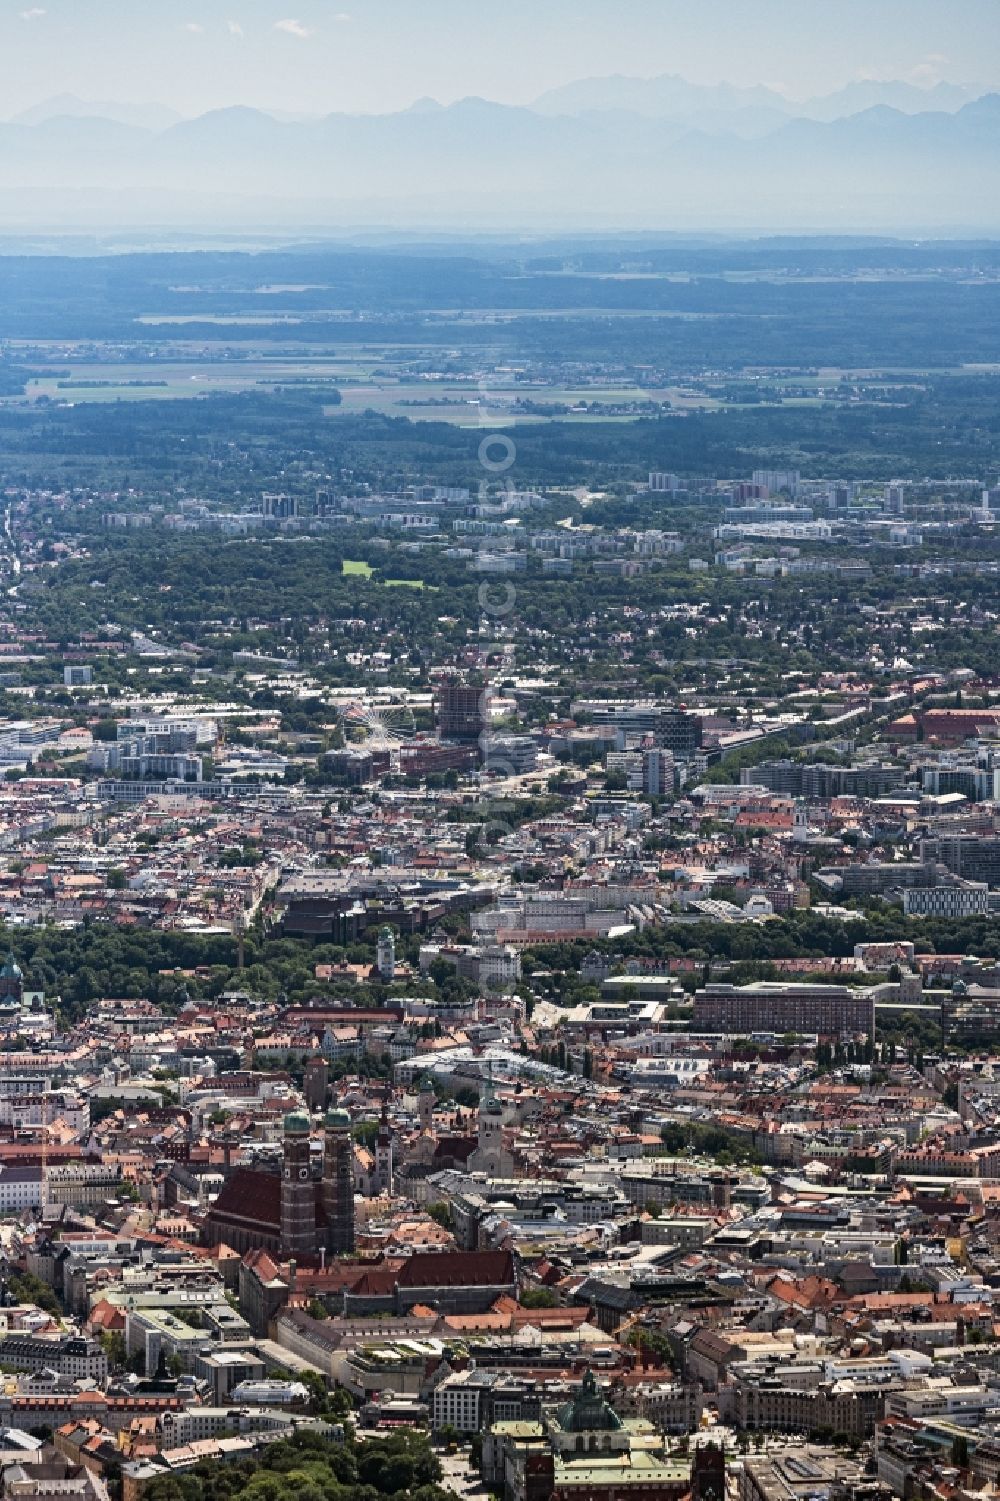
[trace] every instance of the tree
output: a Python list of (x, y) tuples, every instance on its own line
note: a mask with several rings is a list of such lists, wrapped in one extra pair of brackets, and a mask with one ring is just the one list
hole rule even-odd
[(558, 1297), (551, 1289), (543, 1287), (529, 1287), (521, 1291), (520, 1298), (521, 1307), (532, 1309), (544, 1309), (558, 1306)]
[(51, 1287), (33, 1274), (12, 1269), (7, 1276), (7, 1288), (16, 1303), (33, 1304), (54, 1318), (60, 1319), (63, 1311), (59, 1300)]
[(344, 1442), (331, 1444), (325, 1432), (304, 1430), (268, 1446), (255, 1455), (223, 1465), (207, 1460), (181, 1475), (155, 1476), (144, 1495), (155, 1501), (281, 1501), (373, 1501), (406, 1491), (413, 1501), (449, 1501), (439, 1484), (442, 1469), (423, 1434), (395, 1432), (380, 1438), (355, 1442), (348, 1431)]
[(109, 1367), (113, 1369), (123, 1369), (127, 1359), (127, 1350), (124, 1333), (118, 1330), (102, 1330), (99, 1336), (99, 1342), (107, 1358)]

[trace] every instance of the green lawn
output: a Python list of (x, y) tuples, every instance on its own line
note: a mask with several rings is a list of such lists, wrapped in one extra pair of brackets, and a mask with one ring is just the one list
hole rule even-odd
[[(343, 559), (342, 564), (342, 571), (345, 576), (357, 576), (367, 580), (372, 578), (374, 571), (371, 565), (364, 561)], [(425, 589), (424, 580), (416, 579), (385, 579), (380, 581), (387, 587), (404, 587), (418, 589)]]

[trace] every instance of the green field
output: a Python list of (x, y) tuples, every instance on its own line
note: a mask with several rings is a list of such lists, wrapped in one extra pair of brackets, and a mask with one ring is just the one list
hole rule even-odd
[[(372, 566), (363, 560), (353, 560), (343, 559), (342, 564), (342, 571), (345, 576), (355, 576), (369, 581), (375, 572)], [(422, 579), (385, 579), (379, 581), (386, 587), (402, 587), (418, 589), (424, 589), (425, 585)]]
[[(270, 352), (244, 340), (217, 344), (181, 339), (147, 359), (136, 358), (133, 350), (64, 344), (55, 349), (42, 340), (18, 351), (46, 373), (29, 381), (25, 394), (0, 398), (0, 405), (24, 406), (38, 403), (68, 405), (175, 400), (219, 394), (301, 392), (322, 399), (338, 391), (339, 404), (328, 399), (321, 410), (332, 419), (373, 411), (385, 416), (471, 428), (513, 424), (533, 426), (556, 420), (568, 424), (630, 423), (645, 415), (644, 404), (654, 403), (676, 416), (754, 403), (734, 400), (718, 383), (641, 386), (627, 379), (571, 385), (551, 371), (547, 380), (526, 366), (517, 372), (505, 363), (495, 366), (488, 348), (481, 349), (486, 385), (473, 375), (473, 349), (463, 351), (464, 368), (429, 378), (440, 352), (418, 343), (377, 343), (348, 347), (342, 354), (315, 344)], [(730, 377), (747, 388), (756, 378), (769, 389), (770, 403), (794, 407), (829, 401), (843, 372), (826, 368), (801, 374)], [(921, 379), (901, 370), (895, 379), (904, 390)], [(892, 372), (885, 372), (878, 378), (891, 388)], [(860, 370), (852, 378), (867, 378)]]

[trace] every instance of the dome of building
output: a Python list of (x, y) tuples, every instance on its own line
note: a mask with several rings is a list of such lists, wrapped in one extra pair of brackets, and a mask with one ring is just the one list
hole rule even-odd
[(310, 1118), (303, 1110), (297, 1109), (288, 1113), (284, 1119), (283, 1127), (286, 1135), (308, 1135), (311, 1128)]
[(587, 1370), (579, 1391), (576, 1396), (559, 1409), (557, 1422), (564, 1432), (579, 1433), (597, 1431), (620, 1430), (622, 1426), (621, 1420), (601, 1394), (592, 1371)]
[(345, 1109), (332, 1109), (327, 1112), (324, 1119), (324, 1123), (326, 1127), (342, 1128), (350, 1128), (350, 1117), (348, 1113)]

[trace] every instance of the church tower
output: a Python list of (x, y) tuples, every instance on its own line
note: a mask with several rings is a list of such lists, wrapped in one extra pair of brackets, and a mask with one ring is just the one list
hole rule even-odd
[(284, 1152), (281, 1191), (281, 1252), (290, 1257), (310, 1257), (316, 1254), (315, 1188), (312, 1180), (310, 1160), (310, 1118), (299, 1109), (288, 1114), (284, 1121)]
[(322, 1194), (327, 1224), (326, 1233), (326, 1246), (328, 1251), (336, 1255), (353, 1253), (355, 1246), (355, 1218), (353, 1168), (353, 1150), (348, 1112), (341, 1108), (327, 1112), (324, 1124), (324, 1160)]
[(504, 1147), (503, 1135), (504, 1121), (503, 1105), (494, 1092), (492, 1079), (488, 1079), (480, 1099), (478, 1114), (478, 1134), (477, 1149), (468, 1162), (474, 1171), (483, 1171), (495, 1179), (513, 1176), (513, 1160)]
[(13, 999), (19, 1002), (23, 999), (23, 972), (17, 963), (11, 950), (0, 971), (0, 997)]
[(726, 1494), (726, 1468), (724, 1447), (720, 1444), (710, 1443), (699, 1445), (695, 1450), (691, 1473), (691, 1501), (724, 1501)]
[(380, 930), (378, 935), (376, 953), (376, 968), (379, 978), (386, 983), (391, 983), (395, 976), (396, 959), (395, 948), (395, 937), (391, 927), (385, 925)]
[(393, 1191), (393, 1154), (391, 1130), (388, 1114), (388, 1099), (383, 1101), (375, 1151), (375, 1190), (377, 1194), (391, 1196)]
[(424, 1075), (418, 1095), (418, 1118), (421, 1131), (430, 1131), (432, 1127), (436, 1096), (432, 1085), (428, 1077)]
[(480, 1153), (486, 1156), (493, 1156), (499, 1153), (502, 1147), (503, 1113), (502, 1106), (490, 1085), (480, 1102), (478, 1113), (478, 1146)]

